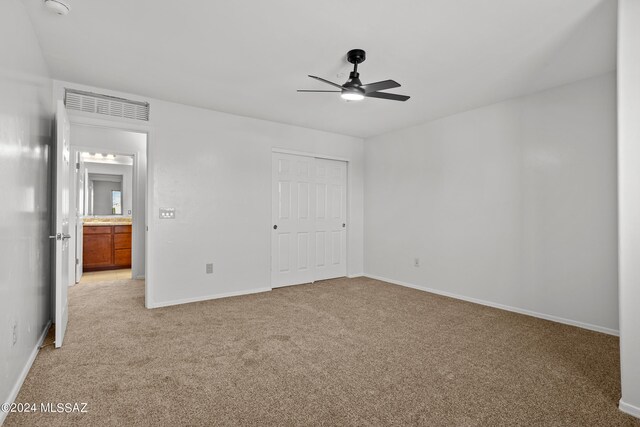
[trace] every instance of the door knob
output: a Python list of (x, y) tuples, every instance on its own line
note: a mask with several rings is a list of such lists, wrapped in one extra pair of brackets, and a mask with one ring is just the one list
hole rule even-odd
[(273, 228), (274, 230), (278, 228), (278, 226), (277, 225), (273, 225)]
[(57, 233), (56, 235), (49, 236), (48, 235), (49, 239), (62, 240), (66, 240), (71, 238), (72, 236), (68, 234), (61, 233)]

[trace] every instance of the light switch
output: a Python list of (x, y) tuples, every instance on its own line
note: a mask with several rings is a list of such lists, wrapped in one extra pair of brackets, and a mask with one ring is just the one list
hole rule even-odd
[(162, 219), (175, 219), (175, 208), (160, 208), (159, 211), (159, 218)]

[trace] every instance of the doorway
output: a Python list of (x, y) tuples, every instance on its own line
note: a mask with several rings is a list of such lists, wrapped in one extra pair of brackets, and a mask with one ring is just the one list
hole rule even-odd
[[(68, 288), (81, 279), (82, 270), (77, 274), (77, 266), (81, 264), (80, 254), (85, 254), (80, 248), (83, 244), (84, 224), (87, 214), (88, 195), (96, 197), (95, 191), (88, 192), (89, 175), (85, 168), (80, 172), (84, 161), (83, 152), (89, 155), (104, 154), (104, 158), (123, 156), (131, 156), (133, 169), (132, 176), (133, 188), (128, 192), (132, 195), (131, 225), (113, 224), (94, 234), (103, 234), (107, 228), (115, 235), (129, 234), (130, 248), (128, 257), (131, 269), (129, 278), (144, 279), (146, 259), (147, 139), (147, 131), (130, 131), (109, 126), (95, 125), (71, 121), (62, 99), (58, 100), (56, 106), (54, 157), (52, 172), (53, 195), (52, 200), (52, 231), (49, 236), (53, 243), (54, 261), (52, 265), (52, 313), (55, 320), (55, 348), (62, 346), (68, 318)], [(111, 215), (124, 214), (124, 176), (106, 181), (120, 182), (119, 188), (111, 189), (106, 205), (111, 207)], [(122, 236), (113, 236), (114, 244), (122, 243)], [(145, 281), (145, 298), (148, 291)], [(121, 247), (113, 249), (126, 249)]]
[(76, 227), (76, 283), (80, 282), (83, 274), (87, 272), (116, 270), (122, 272), (127, 270), (131, 279), (132, 254), (133, 200), (133, 172), (134, 156), (95, 152), (77, 151), (77, 164), (75, 194), (77, 218)]
[(271, 276), (272, 287), (287, 286), (346, 276), (347, 268), (346, 264), (347, 198), (347, 162), (307, 156), (273, 152), (272, 157), (272, 216), (273, 220), (271, 254), (272, 261)]
[[(73, 270), (75, 274), (71, 284), (80, 283), (84, 274), (91, 273), (91, 282), (103, 276), (107, 281), (116, 276), (105, 274), (110, 271), (128, 279), (145, 279), (146, 243), (146, 165), (147, 133), (72, 123), (71, 128), (72, 157), (75, 161), (75, 173), (71, 174), (70, 188), (74, 236), (72, 240)], [(104, 272), (100, 276), (94, 272)]]

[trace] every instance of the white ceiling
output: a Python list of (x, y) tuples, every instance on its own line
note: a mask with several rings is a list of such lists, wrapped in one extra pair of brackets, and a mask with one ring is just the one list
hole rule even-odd
[[(616, 4), (614, 0), (353, 0), (345, 1), (264, 0), (209, 1), (127, 0), (73, 1), (70, 14), (62, 18), (47, 11), (40, 0), (29, 0), (25, 2), (54, 78), (213, 109), (226, 112), (361, 137), (372, 136), (487, 104), (615, 70)], [(375, 99), (346, 103), (336, 94), (298, 94), (295, 89), (332, 89), (305, 76), (311, 73), (343, 84), (351, 67), (345, 60), (346, 51), (357, 47), (367, 51), (367, 60), (359, 67), (363, 83), (393, 78), (403, 87), (388, 91), (412, 96), (406, 103)]]

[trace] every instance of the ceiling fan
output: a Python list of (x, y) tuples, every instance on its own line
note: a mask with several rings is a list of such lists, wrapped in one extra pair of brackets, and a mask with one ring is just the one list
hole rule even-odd
[(354, 64), (354, 69), (349, 75), (349, 80), (342, 85), (327, 80), (313, 75), (308, 75), (310, 77), (340, 89), (341, 90), (298, 90), (298, 92), (340, 92), (343, 99), (351, 101), (358, 101), (368, 97), (400, 101), (405, 101), (409, 99), (409, 96), (383, 92), (379, 91), (394, 88), (402, 86), (393, 80), (387, 80), (366, 84), (362, 84), (359, 78), (359, 74), (357, 70), (359, 64), (366, 60), (365, 51), (360, 49), (352, 49), (347, 54), (347, 62)]

